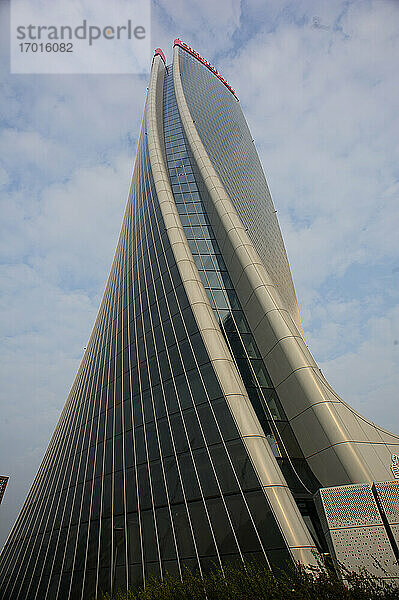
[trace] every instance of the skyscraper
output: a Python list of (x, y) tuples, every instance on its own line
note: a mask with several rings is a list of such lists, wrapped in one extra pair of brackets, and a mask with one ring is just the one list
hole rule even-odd
[(397, 458), (399, 438), (367, 421), (338, 397), (318, 368), (305, 343), (292, 278), (276, 215), (257, 152), (234, 90), (210, 64), (180, 40), (175, 40), (173, 64), (168, 67), (161, 49), (155, 53), (130, 193), (115, 256), (99, 312), (79, 370), (36, 478), (0, 557), (0, 598), (10, 600), (81, 600), (101, 590), (108, 591), (145, 582), (151, 574), (162, 577), (165, 572), (180, 574), (185, 566), (203, 571), (211, 566), (250, 557), (266, 562), (272, 569), (292, 560), (312, 565), (315, 551), (330, 551), (350, 567), (362, 564), (361, 543), (373, 553), (391, 577), (398, 576)]

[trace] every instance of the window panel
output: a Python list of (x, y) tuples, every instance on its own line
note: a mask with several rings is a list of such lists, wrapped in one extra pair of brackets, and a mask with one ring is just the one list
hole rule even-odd
[(195, 548), (187, 513), (185, 504), (179, 504), (172, 507), (172, 514), (176, 535), (177, 540), (178, 552), (180, 559), (183, 559), (195, 556)]
[(208, 519), (203, 502), (193, 502), (189, 503), (189, 511), (193, 523), (195, 523), (194, 534), (198, 551), (200, 556), (216, 555), (216, 549)]
[(171, 504), (178, 503), (183, 501), (183, 494), (182, 490), (180, 477), (178, 471), (175, 457), (167, 457), (164, 461), (165, 474), (168, 491), (169, 496)]
[(207, 451), (203, 448), (193, 451), (193, 454), (202, 490), (205, 497), (219, 495), (220, 493), (215, 474)]
[(176, 558), (176, 554), (169, 509), (165, 507), (166, 508), (160, 508), (156, 510), (156, 517), (161, 559), (164, 560), (170, 560)]
[(154, 520), (154, 516), (152, 510), (146, 510), (141, 513), (142, 529), (143, 546), (144, 556), (145, 563), (159, 560), (158, 559), (157, 545), (156, 540), (157, 540)]
[(261, 547), (252, 522), (249, 515), (248, 510), (241, 496), (237, 494), (237, 495), (228, 496), (225, 498), (228, 509), (238, 541), (240, 547), (242, 552), (255, 552), (261, 550)]
[(210, 451), (216, 471), (217, 477), (224, 493), (230, 493), (238, 490), (238, 484), (232, 468), (227, 456), (225, 448), (222, 445), (210, 446)]
[(227, 514), (226, 509), (221, 498), (213, 498), (206, 501), (207, 507), (219, 552), (222, 554), (238, 554), (239, 550), (233, 534), (232, 527)]

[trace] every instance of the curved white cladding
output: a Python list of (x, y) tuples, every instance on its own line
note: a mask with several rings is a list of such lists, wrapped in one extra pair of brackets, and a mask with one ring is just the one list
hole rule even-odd
[[(224, 394), (247, 451), (264, 490), (267, 499), (289, 550), (294, 559), (306, 564), (315, 564), (314, 552), (317, 550), (278, 465), (253, 409), (242, 381), (213, 312), (193, 258), (175, 205), (165, 161), (161, 133), (159, 129), (160, 118), (159, 111), (162, 105), (159, 96), (164, 77), (164, 64), (156, 55), (152, 71), (148, 95), (147, 116), (147, 128), (149, 155), (158, 199), (168, 236), (178, 269), (206, 348)], [(175, 89), (176, 97), (180, 90)]]
[[(365, 419), (339, 398), (320, 372), (299, 331), (298, 324), (286, 298), (287, 283), (278, 285), (272, 268), (274, 257), (270, 254), (262, 261), (243, 222), (245, 201), (249, 222), (259, 219), (270, 223), (268, 210), (264, 209), (263, 214), (254, 215), (259, 208), (248, 204), (248, 198), (241, 199), (241, 203), (228, 195), (235, 192), (219, 175), (223, 170), (220, 161), (234, 153), (238, 165), (241, 148), (231, 144), (216, 113), (215, 122), (220, 128), (218, 146), (225, 144), (224, 155), (220, 148), (212, 150), (214, 165), (197, 130), (198, 110), (193, 114), (193, 107), (188, 104), (182, 81), (180, 58), (184, 63), (197, 64), (196, 72), (200, 74), (201, 90), (198, 101), (203, 109), (207, 103), (217, 113), (215, 102), (226, 94), (231, 95), (231, 103), (237, 102), (226, 87), (202, 64), (183, 50), (175, 46), (173, 67), (176, 95), (180, 114), (188, 142), (212, 202), (207, 208), (208, 214), (235, 288), (273, 383), (306, 459), (321, 483), (326, 486), (394, 479), (390, 469), (391, 455), (399, 450), (399, 437), (382, 429)], [(205, 97), (205, 80), (209, 80), (208, 88), (213, 90), (210, 97)], [(240, 220), (236, 209), (240, 204)]]
[(236, 210), (273, 283), (276, 287), (285, 306), (299, 330), (303, 334), (300, 316), (289, 264), (274, 206), (263, 170), (252, 137), (239, 103), (227, 87), (195, 58), (182, 50), (180, 66), (183, 90), (200, 138), (217, 174)]

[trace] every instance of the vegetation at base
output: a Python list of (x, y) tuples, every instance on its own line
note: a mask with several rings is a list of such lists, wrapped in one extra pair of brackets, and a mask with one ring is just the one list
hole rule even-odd
[(120, 591), (113, 596), (106, 594), (100, 595), (99, 600), (399, 600), (399, 588), (395, 585), (371, 576), (367, 572), (355, 573), (344, 570), (345, 583), (332, 572), (320, 566), (315, 568), (305, 568), (300, 565), (291, 567), (277, 575), (270, 572), (267, 566), (248, 562), (241, 566), (233, 565), (224, 567), (224, 572), (215, 566), (213, 570), (202, 577), (198, 574), (186, 570), (183, 575), (183, 581), (173, 575), (166, 575), (162, 581), (155, 579), (149, 581), (144, 589)]

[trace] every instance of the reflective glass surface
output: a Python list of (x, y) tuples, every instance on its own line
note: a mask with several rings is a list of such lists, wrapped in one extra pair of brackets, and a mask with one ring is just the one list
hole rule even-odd
[[(199, 570), (254, 554), (272, 566), (277, 555), (288, 557), (283, 539), (238, 432), (208, 356), (182, 284), (159, 207), (150, 166), (145, 131), (140, 138), (131, 191), (112, 268), (93, 331), (64, 408), (31, 489), (0, 557), (0, 597), (9, 600), (78, 600), (145, 582), (151, 575), (162, 576), (168, 571), (181, 574), (185, 566)], [(168, 168), (175, 201), (195, 261), (216, 316), (273, 451), (291, 479), (290, 486), (301, 485), (292, 466), (295, 461), (306, 470), (239, 303), (204, 208), (204, 191), (184, 139), (174, 93), (171, 67), (164, 86), (164, 133)]]
[[(176, 204), (192, 254), (216, 317), (242, 378), (252, 404), (266, 436), (293, 493), (301, 497), (311, 498), (313, 492), (318, 488), (318, 484), (303, 457), (280, 403), (276, 392), (262, 360), (255, 341), (229, 276), (205, 208), (211, 202), (187, 143), (177, 108), (171, 73), (169, 73), (165, 90), (165, 124), (164, 131), (171, 185), (177, 199)], [(191, 192), (181, 192), (182, 186), (188, 179), (192, 188)], [(236, 102), (230, 92), (225, 88), (230, 97), (228, 102)], [(175, 142), (179, 149), (179, 160), (175, 154)], [(182, 63), (185, 64), (185, 58), (181, 55)]]
[[(191, 507), (199, 523), (203, 521), (202, 536), (211, 529), (214, 547), (208, 544), (206, 554), (224, 563), (229, 557), (243, 557), (248, 548), (245, 536), (239, 541), (240, 531), (232, 507), (239, 505), (247, 533), (253, 531), (252, 551), (259, 553), (267, 560), (267, 550), (263, 543), (255, 521), (256, 517), (251, 511), (245, 493), (250, 488), (258, 493), (265, 512), (270, 513), (267, 501), (241, 439), (235, 434), (236, 428), (225, 400), (220, 398), (212, 415), (204, 408), (197, 411), (203, 427), (203, 440), (196, 433), (195, 422), (188, 422), (191, 436), (198, 449), (193, 456), (204, 488), (213, 498), (213, 503), (205, 502), (205, 506), (195, 503)], [(237, 337), (237, 345), (242, 343), (236, 323), (243, 333), (243, 338), (249, 349), (252, 340), (245, 337), (251, 335), (234, 291), (203, 205), (198, 179), (184, 136), (174, 93), (172, 68), (170, 67), (164, 86), (164, 136), (167, 161), (171, 185), (176, 204), (187, 239), (209, 297), (218, 317), (223, 316), (231, 338)], [(279, 530), (276, 526), (274, 532), (276, 545), (284, 551), (285, 546)], [(224, 534), (219, 548), (217, 529), (223, 521)], [(209, 370), (205, 380), (206, 385), (211, 384)], [(219, 522), (211, 517), (217, 513), (218, 506)], [(215, 427), (219, 419), (219, 429)], [(200, 450), (205, 444), (205, 450)], [(191, 416), (188, 410), (187, 417)]]
[(195, 126), (215, 169), (254, 245), (263, 261), (287, 308), (299, 328), (301, 327), (298, 307), (289, 265), (276, 213), (255, 145), (240, 104), (226, 86), (195, 58), (183, 50), (179, 48), (179, 64), (183, 89)]

